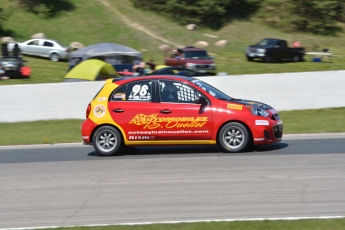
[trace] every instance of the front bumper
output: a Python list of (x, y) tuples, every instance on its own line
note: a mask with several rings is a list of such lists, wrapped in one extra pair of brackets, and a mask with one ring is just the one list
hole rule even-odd
[(256, 58), (263, 59), (265, 55), (264, 53), (249, 52), (248, 53), (247, 51), (246, 56), (252, 58)]
[(205, 65), (201, 65), (200, 63), (200, 65), (196, 64), (197, 65), (190, 66), (186, 66), (186, 68), (187, 68), (194, 71), (202, 73), (211, 73), (215, 74), (216, 72), (216, 67), (214, 66), (210, 66), (209, 64)]
[(284, 126), (282, 121), (280, 120), (276, 120), (276, 116), (272, 115), (270, 117), (250, 116), (246, 121), (251, 130), (253, 138), (254, 145), (270, 144), (274, 143), (279, 142), (282, 140)]

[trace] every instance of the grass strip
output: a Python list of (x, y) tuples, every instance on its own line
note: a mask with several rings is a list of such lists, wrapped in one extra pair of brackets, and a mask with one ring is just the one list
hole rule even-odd
[[(80, 126), (83, 120), (79, 119), (70, 119), (66, 120), (54, 120), (30, 122), (0, 123), (0, 145), (15, 145), (38, 144), (70, 143), (81, 142)], [(330, 133), (345, 132), (345, 107), (341, 108), (318, 109), (314, 110), (305, 110), (283, 111), (279, 113), (284, 125), (284, 134), (315, 133)]]
[(75, 230), (133, 230), (221, 230), (280, 230), (339, 230), (343, 230), (345, 227), (345, 217), (340, 219), (314, 219), (292, 220), (274, 220), (252, 221), (244, 221), (222, 222), (205, 222), (189, 223), (167, 224), (134, 225), (130, 226), (121, 226), (79, 227), (75, 227), (59, 228), (57, 229), (70, 230), (68, 229)]

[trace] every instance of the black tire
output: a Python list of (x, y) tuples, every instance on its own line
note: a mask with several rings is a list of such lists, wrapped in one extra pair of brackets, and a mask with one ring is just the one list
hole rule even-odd
[(264, 57), (263, 60), (265, 63), (271, 63), (272, 61), (272, 57), (268, 55)]
[(247, 61), (253, 61), (254, 58), (252, 57), (247, 56)]
[(218, 139), (219, 143), (223, 149), (227, 152), (232, 153), (240, 152), (249, 147), (250, 141), (250, 134), (247, 128), (243, 125), (237, 122), (230, 122), (222, 127), (218, 135)]
[(120, 152), (119, 151), (122, 145), (122, 137), (120, 133), (113, 127), (109, 126), (102, 126), (96, 130), (92, 138), (93, 147), (99, 155), (106, 156), (115, 155)]
[(295, 62), (300, 62), (301, 60), (301, 59), (300, 55), (296, 54), (294, 56), (293, 54), (292, 61)]
[(60, 58), (59, 54), (55, 53), (52, 53), (50, 56), (50, 60), (56, 62), (60, 60)]

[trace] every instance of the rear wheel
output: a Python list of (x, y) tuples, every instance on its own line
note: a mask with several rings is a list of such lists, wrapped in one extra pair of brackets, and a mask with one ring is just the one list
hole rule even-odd
[(293, 62), (300, 62), (301, 60), (300, 55), (295, 54), (292, 59)]
[(218, 138), (219, 143), (223, 149), (227, 152), (233, 153), (242, 151), (249, 146), (249, 141), (250, 135), (246, 127), (243, 125), (237, 122), (231, 122), (223, 126), (219, 133)]
[(50, 60), (52, 61), (56, 61), (55, 62), (60, 60), (60, 56), (56, 53), (52, 53), (50, 56)]
[(122, 142), (121, 134), (114, 128), (110, 126), (104, 126), (97, 129), (93, 136), (92, 141), (94, 149), (101, 155), (106, 156), (114, 155), (119, 152)]

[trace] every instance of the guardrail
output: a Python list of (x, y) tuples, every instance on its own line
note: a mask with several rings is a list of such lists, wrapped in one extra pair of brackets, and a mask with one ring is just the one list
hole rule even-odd
[[(287, 73), (277, 74), (241, 75), (200, 77), (198, 78), (214, 86), (230, 96), (237, 98), (250, 99), (263, 102), (273, 106), (277, 111), (326, 108), (335, 107), (345, 107), (345, 71), (327, 71), (323, 72)], [(0, 122), (14, 122), (57, 119), (84, 118), (87, 105), (99, 90), (103, 86), (104, 82), (96, 82), (39, 84), (0, 86)]]

